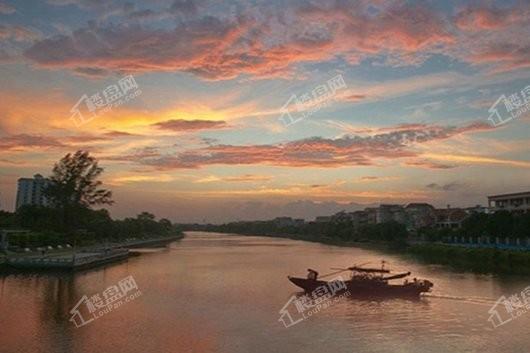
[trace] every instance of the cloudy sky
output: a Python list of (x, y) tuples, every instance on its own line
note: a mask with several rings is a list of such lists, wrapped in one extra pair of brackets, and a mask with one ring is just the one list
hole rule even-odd
[(105, 169), (103, 182), (114, 191), (116, 203), (110, 210), (119, 218), (145, 210), (180, 221), (211, 221), (271, 217), (284, 212), (299, 216), (359, 204), (423, 201), (439, 206), (485, 204), (487, 194), (529, 190), (530, 164), (530, 113), (525, 112), (525, 99), (530, 102), (530, 6), (529, 1), (389, 1), (385, 0), (267, 1), (162, 0), (144, 1), (74, 0), (23, 1), (0, 0), (0, 207), (12, 211), (18, 177), (49, 173), (54, 162), (66, 153), (81, 149), (90, 150)]

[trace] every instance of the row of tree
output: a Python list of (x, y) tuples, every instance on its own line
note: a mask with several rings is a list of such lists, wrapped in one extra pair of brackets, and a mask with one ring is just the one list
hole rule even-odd
[(490, 214), (476, 213), (471, 215), (463, 221), (461, 229), (445, 229), (425, 228), (419, 230), (419, 234), (425, 236), (427, 240), (435, 241), (442, 240), (450, 236), (460, 236), (476, 238), (485, 236), (489, 237), (510, 238), (526, 238), (530, 237), (530, 213), (520, 214), (515, 214), (503, 210)]
[(325, 222), (319, 223), (311, 222), (296, 226), (282, 226), (273, 221), (250, 221), (248, 222), (236, 222), (219, 225), (211, 225), (200, 227), (200, 230), (228, 233), (250, 234), (257, 235), (270, 235), (277, 236), (288, 235), (308, 239), (317, 240), (325, 238), (340, 241), (373, 242), (371, 241), (382, 242), (402, 243), (406, 240), (408, 233), (405, 225), (394, 221), (378, 224), (367, 224), (355, 226), (346, 222), (342, 223)]
[[(272, 221), (258, 221), (236, 222), (219, 225), (200, 226), (200, 230), (245, 234), (266, 235), (273, 235), (280, 236), (285, 235), (312, 238), (316, 240), (320, 238), (329, 238), (343, 241), (372, 242), (387, 242), (402, 243), (413, 234), (407, 229), (405, 225), (394, 221), (378, 224), (355, 224), (350, 221), (337, 222), (306, 223), (302, 225), (281, 225)], [(517, 215), (506, 211), (500, 211), (493, 214), (472, 214), (464, 221), (461, 228), (455, 229), (427, 227), (418, 230), (417, 234), (431, 241), (441, 241), (451, 236), (480, 237), (478, 236), (521, 238), (530, 237), (530, 214)]]
[(180, 232), (179, 228), (166, 219), (156, 220), (154, 215), (146, 212), (141, 213), (135, 218), (126, 218), (122, 220), (113, 220), (106, 209), (94, 209), (92, 208), (113, 204), (112, 191), (102, 188), (102, 182), (98, 180), (104, 169), (99, 167), (97, 160), (85, 151), (78, 151), (73, 154), (68, 154), (55, 164), (47, 185), (43, 191), (48, 201), (48, 207), (29, 205), (21, 206), (15, 213), (0, 211), (0, 228), (19, 228), (33, 231), (26, 238), (22, 235), (10, 238), (10, 243), (16, 243), (18, 239), (25, 239), (22, 243), (35, 241), (39, 242), (58, 243), (72, 242), (76, 239), (81, 242), (100, 242), (104, 240), (117, 240), (126, 238), (162, 236)]

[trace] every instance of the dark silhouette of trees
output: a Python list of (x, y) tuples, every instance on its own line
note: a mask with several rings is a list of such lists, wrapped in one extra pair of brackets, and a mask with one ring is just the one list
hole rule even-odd
[(106, 209), (92, 209), (92, 207), (112, 204), (112, 192), (101, 187), (103, 183), (98, 179), (103, 172), (103, 168), (99, 167), (96, 159), (84, 151), (78, 151), (73, 154), (67, 154), (55, 165), (44, 192), (49, 202), (48, 206), (23, 205), (14, 213), (0, 211), (0, 228), (24, 229), (31, 232), (11, 237), (10, 243), (20, 247), (64, 244), (75, 241), (79, 244), (90, 244), (134, 238), (148, 238), (180, 234), (182, 230), (166, 219), (157, 220), (153, 214), (146, 212), (142, 212), (135, 218), (127, 218), (123, 220), (113, 220)]
[(97, 205), (109, 205), (113, 204), (111, 191), (101, 188), (102, 183), (98, 178), (103, 173), (103, 168), (99, 167), (97, 160), (86, 151), (78, 151), (73, 154), (68, 154), (61, 159), (54, 167), (47, 186), (44, 191), (45, 194), (53, 208), (58, 209), (62, 215), (62, 226), (66, 229), (72, 229), (79, 225), (76, 222), (80, 213), (87, 209)]
[(89, 207), (96, 205), (108, 204), (112, 204), (112, 192), (105, 189), (100, 189), (102, 182), (97, 180), (103, 171), (103, 168), (99, 167), (97, 160), (86, 151), (78, 151), (74, 154), (67, 154), (54, 166), (52, 176), (49, 177), (50, 183), (46, 190), (46, 195), (53, 204), (60, 207), (78, 206)]

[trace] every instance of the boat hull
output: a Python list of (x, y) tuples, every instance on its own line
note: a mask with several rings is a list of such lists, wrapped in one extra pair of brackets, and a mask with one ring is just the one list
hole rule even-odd
[[(369, 281), (349, 280), (344, 282), (342, 292), (348, 291), (352, 297), (419, 297), (421, 293), (429, 292), (432, 287), (432, 283), (427, 281), (397, 285), (393, 285), (383, 281)], [(328, 285), (328, 282), (324, 281), (293, 277), (288, 277), (292, 283), (307, 292), (312, 292), (317, 288), (323, 286)]]

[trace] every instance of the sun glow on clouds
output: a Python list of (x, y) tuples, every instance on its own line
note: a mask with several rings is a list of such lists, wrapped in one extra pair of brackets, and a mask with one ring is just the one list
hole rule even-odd
[(426, 200), (430, 196), (428, 192), (421, 190), (388, 191), (352, 190), (335, 190), (324, 186), (320, 187), (316, 187), (312, 185), (301, 186), (300, 184), (294, 186), (272, 187), (264, 187), (256, 189), (230, 189), (197, 191), (181, 190), (174, 191), (175, 196), (191, 196), (199, 198), (226, 198), (230, 199), (237, 198), (246, 197), (250, 199), (266, 197), (266, 199), (280, 197), (293, 200), (300, 199), (307, 199), (309, 194), (311, 199), (323, 201), (330, 200), (345, 202), (355, 200), (366, 202), (370, 202), (384, 200)]
[[(68, 1), (72, 7), (54, 6), (65, 1), (46, 2), (49, 11), (75, 9), (83, 19), (74, 31), (62, 26), (60, 35), (38, 25), (40, 18), (28, 18), (15, 25), (9, 16), (24, 16), (24, 5), (14, 0), (0, 10), (7, 21), (0, 26), (0, 75), (9, 78), (0, 93), (0, 165), (12, 175), (46, 174), (54, 160), (77, 149), (87, 149), (100, 159), (109, 185), (136, 193), (147, 188), (164, 192), (168, 186), (177, 195), (206, 198), (305, 199), (349, 201), (354, 200), (428, 200), (433, 191), (420, 189), (430, 177), (451, 179), (456, 169), (463, 180), (476, 181), (477, 169), (488, 168), (492, 172), (480, 175), (489, 185), (530, 169), (528, 119), (522, 118), (495, 130), (487, 124), (488, 108), (500, 95), (519, 91), (530, 82), (528, 54), (530, 46), (530, 6), (522, 2), (512, 5), (495, 0), (481, 5), (465, 1), (459, 6), (428, 7), (422, 2), (358, 1), (283, 2), (279, 12), (275, 3), (260, 2), (252, 6), (236, 6), (234, 11), (202, 1), (186, 1), (186, 7), (146, 4), (147, 12), (129, 11), (113, 2)], [(143, 94), (77, 128), (69, 119), (72, 106), (82, 96), (112, 84), (125, 74), (134, 74)], [(287, 127), (278, 122), (284, 104), (292, 94), (308, 92), (331, 77), (341, 72), (348, 86), (331, 104), (300, 123)], [(526, 186), (520, 173), (510, 180), (516, 189)], [(285, 171), (290, 178), (256, 169), (269, 168)], [(13, 194), (12, 190), (1, 189), (2, 194)], [(454, 182), (436, 180), (441, 185)]]
[(237, 183), (246, 182), (264, 182), (272, 180), (273, 178), (269, 176), (258, 175), (244, 174), (246, 175), (234, 176), (227, 176), (223, 177), (212, 175), (202, 178), (196, 180), (195, 183), (202, 183), (223, 182), (233, 182)]
[(159, 174), (155, 175), (128, 175), (120, 176), (112, 178), (108, 181), (108, 184), (113, 185), (120, 185), (132, 183), (143, 183), (147, 182), (164, 183), (170, 182), (176, 179), (172, 176), (167, 174)]
[(524, 161), (504, 159), (487, 157), (483, 156), (469, 155), (443, 155), (431, 153), (423, 154), (424, 157), (442, 161), (455, 162), (463, 164), (472, 164), (501, 165), (514, 167), (521, 168), (530, 168), (530, 161)]

